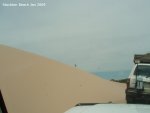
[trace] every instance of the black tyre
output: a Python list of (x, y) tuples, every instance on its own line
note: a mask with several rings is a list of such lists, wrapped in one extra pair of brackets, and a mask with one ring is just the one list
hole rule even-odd
[(128, 104), (135, 103), (135, 99), (133, 97), (126, 95), (126, 101)]

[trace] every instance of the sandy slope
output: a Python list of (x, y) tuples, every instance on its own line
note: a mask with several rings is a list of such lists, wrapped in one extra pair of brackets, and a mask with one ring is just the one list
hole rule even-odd
[(125, 85), (108, 81), (87, 73), (76, 68), (65, 65), (61, 63), (26, 52), (0, 45), (0, 88), (4, 97), (4, 100), (9, 113), (62, 113), (71, 107), (78, 103), (88, 102), (99, 102), (99, 103), (111, 101), (115, 103), (121, 102), (125, 102), (124, 95)]

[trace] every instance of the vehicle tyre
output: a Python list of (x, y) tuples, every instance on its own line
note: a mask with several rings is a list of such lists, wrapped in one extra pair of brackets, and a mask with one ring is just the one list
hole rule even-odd
[(135, 99), (133, 97), (129, 96), (126, 95), (126, 101), (128, 104), (135, 103)]

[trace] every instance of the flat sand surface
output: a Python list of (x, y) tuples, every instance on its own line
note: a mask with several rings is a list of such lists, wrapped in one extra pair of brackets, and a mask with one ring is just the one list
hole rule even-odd
[(0, 45), (0, 86), (7, 109), (9, 113), (62, 113), (72, 107), (78, 103), (105, 103), (111, 101), (114, 103), (125, 103), (125, 84), (117, 83), (102, 79), (96, 76), (80, 70), (80, 69), (63, 64), (56, 61), (52, 60), (30, 53), (22, 51), (12, 48), (6, 46)]

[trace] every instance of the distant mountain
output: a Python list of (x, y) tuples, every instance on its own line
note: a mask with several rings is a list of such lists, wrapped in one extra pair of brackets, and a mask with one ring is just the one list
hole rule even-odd
[(112, 80), (110, 79), (118, 80), (127, 78), (129, 75), (131, 70), (125, 70), (121, 71), (109, 71), (105, 72), (107, 71), (93, 72), (93, 74), (94, 74), (105, 79)]

